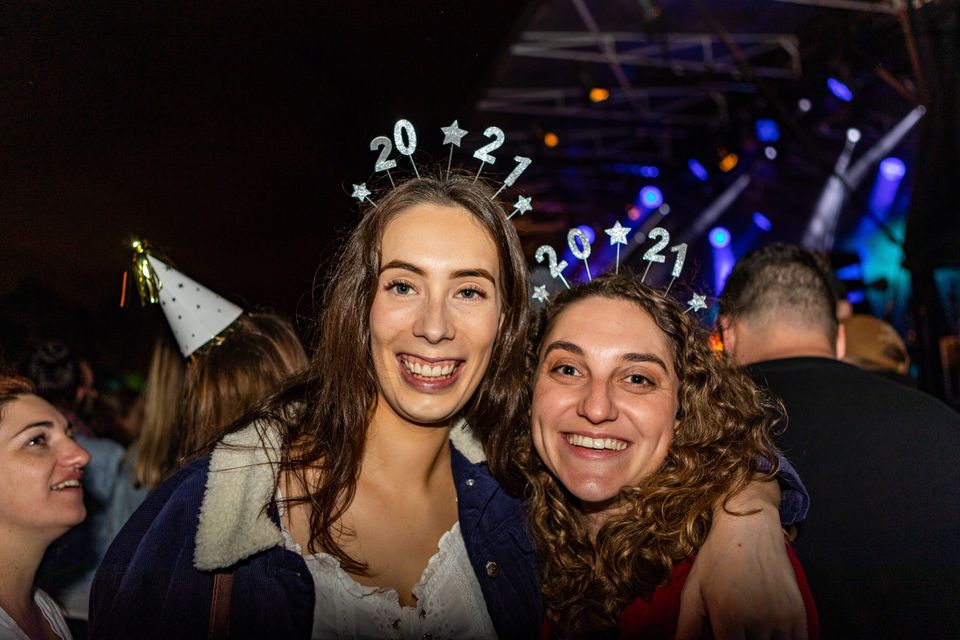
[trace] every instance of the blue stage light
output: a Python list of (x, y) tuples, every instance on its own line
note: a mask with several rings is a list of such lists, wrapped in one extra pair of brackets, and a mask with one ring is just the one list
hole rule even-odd
[(767, 118), (761, 118), (756, 121), (755, 126), (755, 131), (757, 139), (761, 142), (766, 143), (776, 143), (780, 138), (780, 133), (778, 125), (774, 120)]
[(830, 76), (827, 80), (827, 85), (832, 94), (840, 100), (846, 102), (850, 102), (853, 98), (853, 94), (849, 87), (838, 79)]
[(731, 238), (731, 234), (726, 228), (717, 226), (713, 228), (709, 233), (709, 241), (712, 246), (717, 249), (723, 249), (730, 245)]
[(659, 176), (659, 169), (654, 166), (640, 166), (640, 175), (647, 178), (655, 178)]
[(704, 166), (696, 159), (688, 159), (688, 166), (693, 175), (701, 181), (707, 181), (709, 177), (708, 173)]
[(768, 218), (760, 211), (753, 212), (752, 219), (756, 226), (764, 231), (770, 231), (773, 225), (769, 218)]
[(840, 280), (862, 280), (864, 277), (863, 267), (860, 262), (857, 262), (841, 267), (835, 270), (836, 277)]
[(899, 180), (905, 175), (906, 169), (904, 162), (898, 158), (894, 157), (889, 157), (880, 162), (880, 174), (884, 177), (891, 181)]
[(641, 205), (648, 209), (654, 209), (660, 206), (663, 202), (663, 196), (661, 191), (655, 186), (645, 186), (640, 190), (639, 195)]

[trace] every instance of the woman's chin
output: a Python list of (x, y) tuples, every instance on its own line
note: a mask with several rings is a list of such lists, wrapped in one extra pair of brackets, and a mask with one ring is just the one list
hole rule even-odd
[(566, 485), (571, 494), (579, 500), (582, 510), (586, 513), (596, 513), (612, 509), (616, 507), (620, 500), (620, 495), (619, 488), (615, 488), (595, 483), (584, 483), (579, 485), (571, 483), (570, 485)]

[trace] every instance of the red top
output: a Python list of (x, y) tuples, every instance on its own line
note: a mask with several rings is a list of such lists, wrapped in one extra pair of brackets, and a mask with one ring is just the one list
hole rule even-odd
[[(637, 598), (623, 609), (619, 618), (619, 639), (633, 638), (645, 640), (670, 640), (675, 637), (680, 606), (681, 591), (692, 567), (693, 558), (674, 565), (671, 581), (665, 586), (655, 589), (650, 599)], [(806, 610), (808, 637), (812, 640), (819, 639), (819, 621), (813, 597), (805, 574), (791, 547), (787, 545), (788, 555), (795, 572)], [(546, 640), (550, 637), (550, 625), (545, 621), (541, 629), (541, 639)]]

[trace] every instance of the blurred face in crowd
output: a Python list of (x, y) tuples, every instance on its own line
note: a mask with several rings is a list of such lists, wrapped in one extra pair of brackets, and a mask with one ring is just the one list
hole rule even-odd
[(616, 507), (621, 488), (636, 484), (659, 468), (666, 456), (677, 421), (679, 385), (668, 340), (649, 314), (631, 300), (591, 297), (570, 304), (555, 319), (542, 344), (536, 374), (531, 416), (533, 444), (547, 467), (587, 509), (597, 512)]
[(47, 402), (36, 395), (24, 394), (0, 407), (0, 520), (0, 524), (5, 530), (54, 539), (84, 519), (86, 513), (83, 501), (82, 469), (89, 461), (90, 455), (73, 440), (70, 427), (63, 415)]
[(371, 350), (380, 390), (378, 412), (387, 410), (409, 422), (419, 424), (447, 424), (470, 400), (485, 375), (501, 319), (500, 267), (495, 242), (472, 214), (462, 208), (422, 203), (401, 212), (387, 224), (382, 237), (380, 272), (370, 315)]

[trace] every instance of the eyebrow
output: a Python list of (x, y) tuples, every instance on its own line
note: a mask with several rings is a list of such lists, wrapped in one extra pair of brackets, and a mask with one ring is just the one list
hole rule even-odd
[(381, 267), (379, 273), (382, 273), (389, 269), (398, 269), (410, 271), (418, 275), (425, 276), (424, 270), (410, 263), (400, 261), (396, 260), (392, 260)]
[(451, 273), (451, 279), (468, 278), (483, 278), (489, 280), (492, 284), (496, 284), (494, 277), (489, 271), (481, 268), (474, 268), (472, 269), (468, 269), (458, 270)]
[(583, 355), (583, 351), (580, 347), (573, 343), (565, 341), (554, 341), (546, 347), (542, 356), (541, 359), (543, 359), (553, 351), (558, 350), (564, 350), (572, 353), (576, 355)]
[[(659, 366), (665, 373), (669, 373), (665, 362), (659, 357), (653, 354), (647, 353), (638, 353), (630, 352), (622, 355), (621, 358), (629, 362), (648, 363), (652, 363)], [(548, 345), (545, 350), (541, 359), (545, 358), (550, 353), (555, 350), (564, 350), (577, 355), (581, 356), (585, 353), (582, 348), (575, 344), (567, 341), (556, 341)]]
[(35, 422), (28, 424), (19, 430), (13, 437), (18, 436), (25, 431), (31, 428), (37, 427), (44, 428), (53, 428), (55, 424), (51, 421), (47, 420), (48, 421), (41, 421)]
[(627, 353), (622, 356), (624, 360), (631, 362), (653, 363), (659, 366), (665, 373), (669, 373), (666, 365), (662, 359), (654, 354), (646, 353), (642, 354), (638, 353)]
[[(487, 269), (477, 268), (454, 270), (451, 274), (451, 279), (478, 277), (489, 280), (491, 283), (496, 284), (495, 278)], [(381, 266), (379, 274), (389, 269), (398, 269), (410, 271), (420, 276), (426, 276), (426, 272), (421, 268), (410, 263), (397, 260), (393, 260)]]

